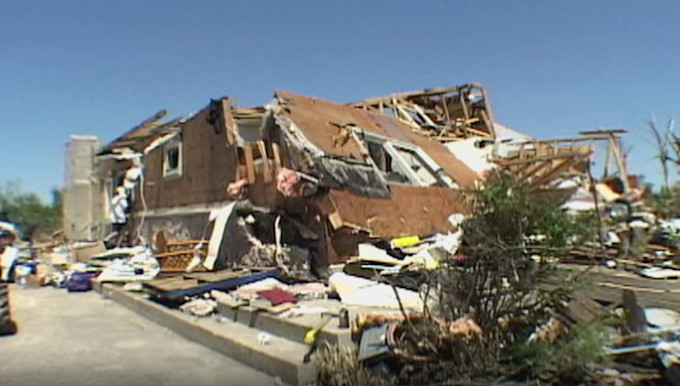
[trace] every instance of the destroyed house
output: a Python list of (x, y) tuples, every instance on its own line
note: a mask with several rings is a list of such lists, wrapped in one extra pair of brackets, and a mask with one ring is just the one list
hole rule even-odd
[[(492, 111), (485, 88), (478, 84), (466, 84), (461, 86), (414, 91), (367, 99), (350, 105), (355, 108), (393, 117), (408, 125), (414, 133), (440, 143), (469, 169), (475, 171), (477, 179), (483, 179), (490, 170), (498, 168), (523, 180), (537, 191), (562, 191), (560, 195), (565, 199), (574, 189), (561, 189), (566, 186), (574, 187), (564, 183), (569, 180), (577, 180), (576, 185), (583, 185), (588, 178), (587, 173), (595, 148), (593, 144), (599, 141), (617, 142), (616, 138), (603, 133), (585, 133), (584, 137), (544, 140), (537, 140), (500, 124), (494, 120)], [(619, 165), (622, 175), (625, 181), (625, 170)]]
[[(439, 142), (421, 135), (399, 119), (375, 112), (285, 92), (276, 92), (272, 103), (264, 108), (242, 109), (233, 107), (229, 98), (216, 100), (190, 118), (160, 122), (164, 114), (158, 114), (104, 147), (98, 154), (99, 176), (111, 192), (122, 183), (128, 190), (132, 206), (128, 228), (131, 242), (138, 242), (137, 234), (150, 244), (160, 237), (166, 241), (217, 240), (209, 268), (233, 264), (253, 254), (253, 246), (258, 245), (261, 251), (274, 244), (277, 253), (286, 245), (311, 251), (313, 260), (320, 266), (345, 260), (357, 253), (357, 245), (365, 241), (415, 235), (426, 236), (455, 230), (448, 217), (462, 211), (457, 188), (471, 186), (479, 176)], [(230, 208), (220, 224), (220, 208)]]

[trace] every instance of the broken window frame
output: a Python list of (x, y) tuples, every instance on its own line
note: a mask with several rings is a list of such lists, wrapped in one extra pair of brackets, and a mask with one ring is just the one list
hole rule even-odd
[[(389, 185), (408, 185), (425, 187), (434, 186), (443, 186), (451, 188), (456, 188), (456, 184), (434, 160), (424, 151), (420, 147), (391, 139), (377, 134), (365, 131), (357, 127), (351, 127), (354, 133), (355, 140), (360, 141), (360, 146), (368, 150), (370, 142), (381, 145), (383, 149), (397, 167), (397, 171), (406, 177), (410, 183), (399, 183), (386, 177), (386, 173), (377, 166), (376, 160), (373, 159), (369, 152), (366, 156), (371, 157), (371, 163), (375, 169), (382, 174)], [(420, 177), (412, 168), (408, 161), (406, 161), (400, 151), (412, 153), (429, 173), (437, 182), (429, 184)]]
[[(183, 164), (182, 159), (182, 142), (179, 140), (174, 140), (164, 145), (163, 154), (163, 177), (167, 179), (178, 178), (182, 176), (182, 168)], [(169, 153), (176, 149), (177, 151), (177, 166), (173, 168), (170, 167)]]

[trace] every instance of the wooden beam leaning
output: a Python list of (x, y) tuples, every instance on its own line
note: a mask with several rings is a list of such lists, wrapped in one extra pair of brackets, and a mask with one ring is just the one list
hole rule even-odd
[(488, 129), (489, 129), (489, 133), (485, 134), (491, 137), (491, 138), (495, 138), (495, 133), (494, 124), (493, 122), (488, 115), (486, 110), (481, 110), (481, 114), (484, 122)]
[(275, 166), (275, 172), (276, 172), (283, 167), (282, 162), (281, 154), (281, 150), (279, 144), (275, 142), (272, 143), (272, 148)]
[(257, 140), (257, 144), (261, 158), (263, 167), (263, 179), (267, 182), (272, 181), (272, 174), (271, 167), (266, 145), (263, 140)]
[(492, 138), (496, 138), (495, 128), (493, 124), (494, 120), (494, 115), (490, 106), (489, 97), (489, 93), (483, 86), (479, 85), (471, 85), (471, 87), (478, 88), (481, 90), (482, 97), (484, 101), (484, 105), (483, 116), (485, 120), (491, 123), (489, 127)]
[(535, 163), (533, 167), (529, 169), (526, 173), (520, 176), (519, 177), (525, 180), (527, 180), (539, 172), (552, 164), (552, 160), (543, 160)]
[(246, 145), (244, 149), (246, 167), (248, 183), (253, 184), (256, 180), (256, 176), (254, 163), (253, 150), (250, 145)]
[(236, 145), (236, 139), (235, 130), (236, 128), (232, 113), (231, 112), (231, 99), (225, 98), (220, 101), (221, 109), (221, 123), (225, 131), (226, 139), (227, 143), (231, 145)]
[(570, 167), (577, 161), (580, 160), (576, 157), (568, 158), (562, 161), (555, 167), (551, 170), (539, 177), (535, 180), (531, 182), (531, 187), (535, 188), (549, 181)]
[(523, 173), (528, 169), (536, 163), (527, 162), (524, 164), (512, 164), (506, 167), (512, 167), (511, 171), (517, 176), (522, 176)]
[(467, 124), (467, 121), (471, 118), (469, 114), (467, 103), (467, 96), (470, 92), (469, 88), (466, 87), (458, 92), (458, 99), (461, 106), (462, 107), (464, 123), (463, 128), (465, 137), (468, 137), (468, 130), (470, 129)]
[(624, 156), (621, 150), (621, 145), (619, 140), (613, 132), (609, 134), (609, 146), (615, 159), (624, 187), (625, 192), (629, 192), (631, 189), (630, 183), (629, 181), (627, 168), (625, 162)]

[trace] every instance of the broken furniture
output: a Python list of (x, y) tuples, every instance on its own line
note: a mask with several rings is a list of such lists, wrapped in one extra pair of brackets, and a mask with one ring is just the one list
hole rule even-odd
[(157, 237), (156, 242), (156, 254), (152, 256), (158, 260), (161, 267), (161, 271), (171, 273), (171, 272), (206, 271), (201, 263), (207, 255), (208, 241), (204, 240), (195, 240), (172, 242), (166, 242), (161, 231)]

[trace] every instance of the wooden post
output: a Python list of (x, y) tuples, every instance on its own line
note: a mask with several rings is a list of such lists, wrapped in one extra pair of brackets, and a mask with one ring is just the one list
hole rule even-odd
[(253, 153), (252, 148), (249, 144), (244, 148), (245, 154), (245, 158), (248, 182), (251, 184), (256, 181), (256, 176), (255, 171)]
[(609, 135), (609, 146), (615, 159), (624, 187), (624, 193), (628, 193), (631, 189), (628, 177), (628, 173), (626, 167), (624, 157), (621, 151), (620, 144), (615, 134), (610, 132)]
[(225, 131), (226, 140), (228, 144), (232, 145), (236, 145), (236, 138), (234, 133), (235, 127), (235, 123), (232, 116), (231, 111), (231, 101), (227, 98), (225, 98), (220, 101), (221, 109), (221, 123)]
[(263, 177), (264, 181), (268, 182), (272, 180), (272, 176), (270, 164), (267, 151), (266, 145), (263, 140), (257, 140), (257, 144), (262, 161), (263, 167)]
[(274, 142), (273, 144), (272, 142), (272, 147), (274, 159), (275, 167), (275, 172), (276, 172), (283, 167), (282, 162), (280, 148), (279, 144)]

